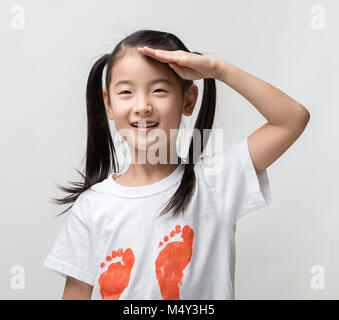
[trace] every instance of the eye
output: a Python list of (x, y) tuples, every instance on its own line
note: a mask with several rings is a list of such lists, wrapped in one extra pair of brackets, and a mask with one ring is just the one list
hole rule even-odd
[(123, 90), (123, 91), (118, 94), (120, 94), (124, 92), (131, 92), (127, 90)]
[[(128, 90), (124, 90), (122, 91), (118, 94), (123, 94), (125, 92), (131, 92)], [(154, 91), (162, 90), (164, 92), (168, 92), (166, 90), (159, 88)]]

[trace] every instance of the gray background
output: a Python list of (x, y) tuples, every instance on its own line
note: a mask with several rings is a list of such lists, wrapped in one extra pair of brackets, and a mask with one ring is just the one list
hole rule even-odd
[[(100, 54), (111, 52), (119, 40), (139, 29), (153, 29), (172, 32), (178, 36), (191, 51), (199, 51), (212, 57), (224, 60), (270, 83), (301, 103), (310, 111), (311, 119), (302, 136), (274, 163), (268, 168), (272, 197), (272, 204), (239, 220), (236, 236), (237, 249), (235, 291), (235, 299), (337, 299), (339, 295), (339, 260), (338, 255), (339, 231), (338, 204), (335, 197), (338, 193), (338, 111), (339, 91), (335, 89), (335, 81), (338, 77), (338, 58), (339, 3), (335, 1), (284, 0), (232, 1), (173, 0), (165, 2), (154, 1), (53, 1), (49, 0), (17, 1), (1, 0), (0, 5), (1, 66), (0, 81), (1, 93), (0, 136), (1, 150), (0, 299), (61, 299), (65, 282), (62, 277), (41, 265), (66, 217), (54, 218), (63, 208), (47, 202), (52, 197), (66, 195), (57, 189), (55, 183), (63, 185), (80, 177), (74, 170), (81, 168), (86, 145), (86, 122), (85, 91), (88, 72)], [(266, 122), (265, 118), (243, 97), (223, 83), (217, 81), (217, 111), (215, 128), (224, 128), (224, 147), (250, 134)], [(11, 267), (19, 264), (25, 269), (25, 288), (16, 290), (11, 287)], [(321, 265), (325, 271), (325, 289), (314, 290), (311, 285), (312, 265)], [(11, 8), (18, 4), (25, 8), (25, 29), (13, 30)], [(314, 29), (310, 23), (315, 15), (310, 8), (320, 4), (325, 10), (325, 29)], [(200, 91), (203, 82), (197, 81)]]

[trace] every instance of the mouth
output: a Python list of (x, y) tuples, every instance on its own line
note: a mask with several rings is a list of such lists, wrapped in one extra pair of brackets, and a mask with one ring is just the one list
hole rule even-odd
[(136, 121), (131, 123), (131, 127), (132, 126), (134, 130), (138, 131), (142, 131), (147, 132), (153, 129), (154, 128), (156, 128), (159, 124), (158, 122), (152, 121), (146, 120), (148, 121), (142, 120), (140, 121)]

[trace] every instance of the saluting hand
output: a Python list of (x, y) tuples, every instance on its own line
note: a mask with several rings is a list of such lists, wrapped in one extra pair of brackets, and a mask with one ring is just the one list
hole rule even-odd
[(215, 78), (216, 70), (216, 63), (217, 59), (181, 50), (170, 51), (166, 50), (154, 49), (145, 46), (143, 47), (137, 47), (138, 52), (151, 57), (159, 61), (164, 63), (168, 63), (171, 68), (182, 78), (188, 80), (198, 80), (204, 78)]

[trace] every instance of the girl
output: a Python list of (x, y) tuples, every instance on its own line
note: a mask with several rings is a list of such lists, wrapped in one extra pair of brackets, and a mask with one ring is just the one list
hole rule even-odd
[[(118, 43), (111, 54), (106, 54), (96, 61), (89, 74), (86, 93), (88, 122), (88, 134), (84, 182), (76, 184), (78, 188), (61, 188), (73, 195), (55, 201), (62, 204), (73, 202), (68, 217), (43, 265), (67, 277), (63, 299), (162, 299), (168, 300), (189, 299), (234, 299), (235, 243), (236, 224), (241, 217), (271, 203), (269, 180), (266, 169), (292, 145), (305, 129), (310, 117), (306, 108), (273, 86), (220, 59), (215, 59), (188, 50), (178, 37), (170, 33), (151, 30), (139, 30)], [(199, 90), (192, 80), (203, 79), (204, 87), (202, 101), (194, 128), (200, 133), (213, 127), (216, 102), (215, 79), (223, 82), (245, 97), (266, 119), (267, 123), (247, 137), (233, 144), (224, 151), (201, 157), (205, 144), (195, 153), (192, 140), (190, 144), (187, 163), (177, 154), (173, 145), (177, 135), (171, 135), (171, 130), (178, 129), (183, 115), (192, 116)], [(111, 174), (119, 171), (115, 147), (110, 132), (108, 118), (113, 121), (119, 133), (127, 141), (131, 154), (138, 153), (124, 174)], [(153, 150), (163, 155), (161, 163), (141, 160)], [(106, 66), (105, 89), (102, 88), (102, 74)]]

